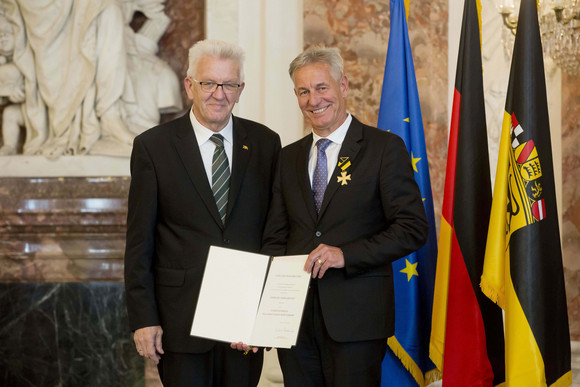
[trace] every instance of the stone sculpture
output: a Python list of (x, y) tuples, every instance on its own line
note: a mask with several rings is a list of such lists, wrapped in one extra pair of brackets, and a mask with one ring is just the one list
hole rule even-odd
[(6, 105), (3, 111), (2, 120), (2, 130), (3, 144), (0, 148), (0, 155), (8, 155), (15, 154), (20, 134), (20, 127), (23, 123), (20, 107), (24, 99), (24, 79), (22, 74), (11, 60), (14, 52), (14, 36), (12, 27), (4, 15), (0, 13), (0, 106)]
[[(157, 41), (163, 34), (169, 22), (163, 11), (163, 1), (155, 0), (116, 1), (111, 0), (7, 0), (4, 5), (6, 18), (12, 26), (14, 37), (13, 64), (24, 77), (24, 97), (21, 108), (22, 122), (27, 130), (23, 154), (39, 154), (54, 158), (64, 155), (77, 155), (92, 154), (126, 156), (130, 154), (132, 141), (135, 135), (159, 122), (160, 113), (178, 111), (182, 108), (177, 77), (167, 64), (156, 57)], [(129, 31), (129, 24), (136, 10), (141, 12), (149, 19), (138, 32)]]

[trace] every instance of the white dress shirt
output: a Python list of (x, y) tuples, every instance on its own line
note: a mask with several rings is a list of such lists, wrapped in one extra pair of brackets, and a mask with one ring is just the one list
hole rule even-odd
[[(331, 144), (326, 148), (327, 166), (328, 173), (327, 174), (327, 183), (329, 182), (336, 166), (338, 162), (339, 152), (352, 120), (352, 117), (349, 113), (343, 124), (329, 135), (326, 139), (330, 140)], [(316, 165), (318, 151), (316, 146), (316, 142), (323, 137), (319, 136), (313, 131), (313, 142), (311, 146), (308, 166), (308, 170), (311, 184), (312, 185), (313, 176)]]
[(214, 132), (201, 124), (196, 118), (191, 108), (190, 113), (190, 119), (198, 144), (205, 170), (210, 186), (212, 185), (212, 163), (213, 155), (216, 145), (210, 138), (213, 134), (220, 133), (224, 138), (224, 146), (228, 161), (231, 175), (232, 167), (233, 141), (233, 124), (231, 116), (226, 126), (219, 132)]

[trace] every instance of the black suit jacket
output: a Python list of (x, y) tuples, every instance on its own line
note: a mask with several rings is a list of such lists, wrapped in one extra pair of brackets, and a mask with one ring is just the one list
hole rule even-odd
[[(342, 248), (346, 266), (342, 269), (329, 269), (323, 278), (318, 281), (319, 298), (326, 327), (331, 337), (338, 342), (358, 341), (385, 338), (394, 334), (394, 289), (391, 263), (417, 249), (425, 243), (428, 226), (419, 190), (415, 181), (408, 152), (401, 137), (361, 124), (354, 116), (339, 153), (339, 163), (350, 164), (347, 168), (336, 167), (325, 192), (320, 214), (316, 213), (307, 167), (312, 139), (311, 134), (281, 150), (273, 191), (273, 198), (264, 236), (263, 251), (273, 255), (308, 254), (321, 243)], [(342, 176), (350, 176), (350, 182)]]
[(125, 262), (126, 296), (130, 328), (134, 330), (148, 326), (161, 325), (163, 330), (163, 348), (175, 352), (205, 352), (213, 347), (214, 342), (189, 336), (208, 251), (210, 244), (254, 252), (260, 252), (261, 238), (270, 201), (275, 164), (280, 148), (280, 138), (276, 133), (260, 124), (237, 117), (233, 117), (233, 156), (226, 224), (222, 225), (188, 113), (182, 117), (144, 132), (135, 138), (131, 160), (131, 183), (129, 195)]

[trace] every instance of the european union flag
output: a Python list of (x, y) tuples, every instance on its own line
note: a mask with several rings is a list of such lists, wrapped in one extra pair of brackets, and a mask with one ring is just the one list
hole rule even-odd
[(393, 263), (395, 291), (396, 315), (395, 335), (388, 339), (389, 349), (382, 365), (383, 379), (382, 385), (411, 386), (424, 386), (438, 378), (438, 372), (429, 358), (429, 347), (433, 294), (436, 267), (437, 249), (435, 221), (426, 147), (419, 100), (403, 0), (390, 0), (390, 32), (378, 122), (377, 127), (400, 136), (406, 144), (421, 194), (430, 228), (426, 245), (414, 253), (400, 259)]

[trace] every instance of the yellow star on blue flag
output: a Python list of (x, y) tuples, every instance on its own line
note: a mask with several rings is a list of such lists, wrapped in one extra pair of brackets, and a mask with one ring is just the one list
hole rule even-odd
[[(437, 254), (437, 242), (432, 194), (425, 141), (425, 137), (407, 25), (405, 5), (402, 0), (390, 0), (390, 30), (378, 122), (377, 127), (384, 130), (390, 129), (390, 133), (400, 136), (406, 145), (416, 181), (419, 187), (429, 225), (429, 235), (425, 246), (406, 257), (402, 257), (392, 264), (394, 273), (402, 272), (408, 275), (395, 275), (393, 279), (395, 290), (395, 333), (388, 341), (388, 350), (382, 365), (382, 373), (387, 376), (382, 378), (382, 386), (408, 387), (413, 386), (425, 386), (437, 379), (437, 370), (429, 358), (429, 342), (431, 331), (431, 318)], [(420, 267), (421, 275), (416, 271)]]
[(417, 163), (422, 159), (420, 158), (415, 158), (412, 151), (411, 150), (411, 155), (412, 165), (415, 172), (419, 173), (419, 171), (417, 167)]
[(411, 264), (408, 259), (405, 259), (406, 263), (406, 267), (403, 269), (399, 271), (407, 274), (407, 281), (409, 282), (411, 279), (413, 275), (419, 276), (417, 269), (418, 262)]

